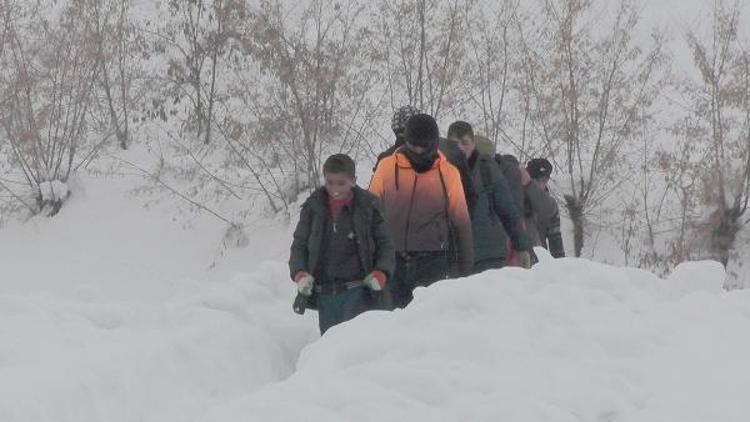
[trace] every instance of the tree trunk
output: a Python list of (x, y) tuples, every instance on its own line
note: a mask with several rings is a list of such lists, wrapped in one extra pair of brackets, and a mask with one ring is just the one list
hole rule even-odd
[(579, 198), (577, 198), (571, 195), (565, 195), (566, 206), (573, 224), (574, 234), (574, 249), (576, 257), (581, 257), (582, 251), (584, 244), (584, 208)]
[(213, 113), (215, 100), (217, 61), (218, 60), (217, 55), (216, 47), (214, 47), (214, 51), (212, 57), (211, 83), (209, 92), (207, 100), (208, 112), (205, 131), (205, 136), (204, 143), (207, 145), (211, 142), (211, 129), (213, 117)]
[(733, 249), (736, 236), (741, 227), (740, 219), (742, 214), (738, 204), (721, 212), (719, 224), (712, 232), (712, 247), (716, 256), (716, 259), (726, 267), (728, 264), (730, 256), (730, 251)]

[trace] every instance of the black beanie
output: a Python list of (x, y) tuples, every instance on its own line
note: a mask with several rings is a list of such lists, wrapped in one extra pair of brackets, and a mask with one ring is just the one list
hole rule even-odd
[(432, 116), (425, 114), (416, 114), (410, 118), (406, 123), (404, 137), (407, 143), (417, 146), (427, 148), (431, 148), (437, 145), (439, 140), (439, 129), (435, 120)]
[(405, 129), (405, 125), (409, 118), (421, 112), (418, 109), (410, 105), (406, 105), (399, 108), (393, 115), (391, 123), (391, 127), (394, 133), (398, 137), (403, 136)]
[(553, 168), (552, 164), (545, 158), (537, 158), (530, 160), (527, 164), (526, 169), (529, 174), (531, 178), (549, 177), (551, 175)]

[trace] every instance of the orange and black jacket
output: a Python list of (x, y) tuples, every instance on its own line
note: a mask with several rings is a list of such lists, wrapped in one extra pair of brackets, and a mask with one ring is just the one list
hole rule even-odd
[(431, 169), (423, 173), (416, 173), (405, 155), (396, 150), (396, 153), (383, 159), (378, 165), (370, 183), (369, 190), (381, 199), (385, 213), (385, 219), (398, 252), (428, 252), (449, 251), (452, 243), (457, 252), (459, 268), (464, 275), (470, 273), (474, 259), (472, 228), (459, 172), (440, 152)]

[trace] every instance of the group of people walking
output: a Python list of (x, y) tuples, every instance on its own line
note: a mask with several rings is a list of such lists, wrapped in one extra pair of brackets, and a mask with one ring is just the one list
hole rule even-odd
[(536, 261), (533, 246), (544, 246), (555, 258), (564, 256), (558, 207), (547, 186), (553, 167), (545, 158), (534, 158), (523, 168), (513, 155), (495, 154), (495, 144), (485, 137), (476, 135), (468, 122), (456, 121), (449, 126), (446, 138), (442, 138), (435, 118), (407, 105), (393, 114), (392, 125), (396, 140), (393, 146), (379, 155), (368, 190), (357, 187), (355, 162), (345, 154), (334, 154), (323, 163), (325, 185), (313, 192), (303, 205), (291, 248), (289, 267), (298, 292), (295, 310), (301, 314), (307, 308), (318, 309), (320, 333), (367, 310), (404, 308), (411, 302), (413, 289), (446, 279), (461, 277), (509, 265), (529, 268)]

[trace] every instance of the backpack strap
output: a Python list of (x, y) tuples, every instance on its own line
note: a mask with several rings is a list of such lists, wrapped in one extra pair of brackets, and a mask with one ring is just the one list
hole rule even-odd
[[(393, 161), (395, 161), (395, 167), (394, 171), (395, 183), (396, 190), (398, 191), (400, 187), (399, 180), (399, 167), (397, 158)], [(394, 157), (400, 152), (403, 147), (398, 147), (391, 156), (395, 156)]]
[(491, 214), (495, 214), (496, 210), (494, 196), (492, 193), (492, 184), (491, 170), (490, 166), (492, 163), (492, 161), (483, 159), (480, 157), (478, 163), (480, 167), (480, 172), (482, 180), (485, 193), (488, 197)]
[(482, 178), (483, 185), (486, 189), (490, 189), (492, 184), (491, 172), (490, 165), (490, 161), (482, 159), (480, 156), (479, 161), (481, 178)]
[(449, 259), (453, 259), (457, 261), (457, 255), (450, 258), (450, 254), (457, 254), (456, 242), (455, 233), (453, 226), (451, 222), (449, 211), (449, 198), (445, 181), (440, 165), (438, 165), (438, 171), (441, 183), (444, 199), (444, 209), (447, 227), (448, 229), (448, 243), (446, 249), (446, 255)]
[(439, 165), (438, 166), (438, 171), (441, 183), (442, 190), (444, 199), (444, 209), (446, 217), (449, 221), (449, 199), (448, 195), (447, 188), (442, 171)]

